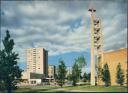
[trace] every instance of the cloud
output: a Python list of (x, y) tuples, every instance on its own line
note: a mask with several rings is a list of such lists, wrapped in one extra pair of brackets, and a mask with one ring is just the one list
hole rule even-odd
[[(26, 50), (27, 48), (38, 47), (42, 47), (46, 48), (49, 52), (50, 57), (51, 56), (56, 55), (73, 51), (85, 51), (89, 49), (90, 49), (90, 15), (88, 11), (88, 8), (92, 5), (92, 1), (82, 1), (78, 2), (77, 0), (73, 1), (58, 1), (54, 2), (50, 1), (36, 1), (30, 2), (20, 1), (16, 1), (10, 2), (2, 1), (1, 7), (2, 7), (1, 23), (2, 39), (5, 35), (5, 30), (9, 28), (11, 35), (15, 42), (15, 49), (20, 55), (20, 62), (25, 62), (26, 60), (25, 56)], [(96, 15), (100, 17), (102, 21), (103, 25), (102, 32), (103, 30), (104, 40), (104, 50), (107, 51), (113, 49), (117, 49), (126, 47), (127, 31), (127, 24), (126, 3), (122, 1), (107, 1), (107, 2), (103, 0), (104, 1), (97, 1), (93, 2), (93, 4), (97, 10)]]

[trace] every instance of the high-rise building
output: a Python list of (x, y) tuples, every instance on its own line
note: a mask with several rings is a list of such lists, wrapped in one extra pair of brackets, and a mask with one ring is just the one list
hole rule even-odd
[(28, 49), (27, 50), (27, 72), (31, 73), (35, 73), (44, 74), (46, 77), (48, 74), (48, 51), (47, 51), (43, 48), (30, 48)]

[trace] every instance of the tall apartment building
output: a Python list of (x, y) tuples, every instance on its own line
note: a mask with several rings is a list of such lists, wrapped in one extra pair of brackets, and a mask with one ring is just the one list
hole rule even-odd
[(46, 77), (48, 74), (48, 51), (47, 51), (43, 48), (30, 48), (28, 49), (27, 50), (27, 72), (31, 73), (35, 73), (44, 74)]

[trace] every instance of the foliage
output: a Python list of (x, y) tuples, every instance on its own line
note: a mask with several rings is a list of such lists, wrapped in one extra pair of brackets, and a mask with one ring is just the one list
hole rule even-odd
[(79, 79), (81, 71), (79, 68), (78, 64), (75, 63), (72, 68), (72, 76), (73, 86), (76, 86), (76, 84)]
[(90, 83), (90, 79), (91, 73), (89, 73), (87, 74), (88, 80)]
[(13, 51), (14, 43), (13, 39), (10, 39), (10, 35), (8, 29), (6, 32), (6, 35), (3, 41), (2, 40), (4, 47), (1, 51), (0, 49), (0, 80), (2, 87), (7, 89), (8, 93), (9, 93), (13, 92), (11, 90), (15, 88), (16, 88), (16, 87), (17, 82), (15, 81), (21, 77), (21, 73), (22, 71), (17, 64), (18, 54), (14, 52)]
[(57, 79), (57, 74), (54, 74), (54, 77), (56, 81)]
[(126, 74), (126, 83), (128, 87), (128, 69), (127, 67)]
[(88, 74), (85, 72), (83, 76), (83, 81), (86, 82), (87, 82), (88, 78)]
[(117, 67), (117, 71), (116, 76), (117, 80), (116, 81), (118, 84), (123, 85), (124, 81), (124, 74), (121, 68), (121, 64), (119, 63)]
[[(101, 78), (102, 74), (102, 70), (100, 61), (97, 61), (96, 65), (94, 66), (96, 66), (96, 70), (98, 78)], [(99, 60), (99, 59), (98, 58), (98, 60)]]
[(81, 56), (76, 59), (75, 60), (76, 63), (80, 69), (81, 70), (85, 65), (86, 67), (86, 63), (87, 64), (85, 59), (84, 56)]
[(44, 74), (32, 73), (30, 73), (30, 79), (41, 79), (45, 77)]
[(0, 80), (0, 90), (3, 91), (6, 89), (5, 86), (5, 84), (3, 80)]
[(67, 79), (67, 80), (72, 81), (72, 74), (68, 74)]
[(107, 64), (105, 64), (102, 70), (102, 79), (105, 84), (106, 88), (108, 85), (109, 87), (111, 83), (110, 80), (110, 75), (109, 68)]
[(97, 69), (99, 70), (97, 72), (98, 78), (101, 78), (102, 74), (102, 69), (100, 65), (99, 64)]
[(86, 66), (87, 64), (85, 59), (84, 56), (82, 56), (78, 57), (76, 60), (75, 58), (75, 62), (78, 66), (80, 70), (80, 72), (79, 81), (81, 78), (81, 74), (82, 68)]
[(64, 63), (65, 62), (61, 60), (60, 59), (58, 68), (57, 72), (57, 76), (56, 77), (58, 85), (62, 87), (64, 85), (67, 71), (66, 72), (66, 67)]

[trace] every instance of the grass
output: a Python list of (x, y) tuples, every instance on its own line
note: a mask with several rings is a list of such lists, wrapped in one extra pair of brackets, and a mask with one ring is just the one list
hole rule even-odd
[(107, 87), (101, 86), (97, 86), (85, 85), (81, 85), (83, 86), (78, 86), (72, 87), (74, 86), (68, 87), (65, 89), (72, 90), (79, 90), (84, 91), (85, 90), (95, 92), (127, 92), (127, 87), (123, 87), (122, 85), (122, 87), (118, 86), (111, 86)]
[(24, 86), (26, 87), (21, 87), (14, 92), (17, 93), (35, 93), (46, 92), (50, 92), (52, 90), (59, 88), (59, 87), (45, 86)]
[(31, 86), (21, 87), (14, 92), (15, 93), (35, 93), (50, 92), (69, 92), (76, 91), (85, 92), (83, 91), (87, 92), (85, 91), (90, 92), (127, 92), (127, 87), (121, 86), (122, 87), (118, 86), (109, 86), (111, 87), (97, 86), (86, 85), (83, 85), (79, 86), (64, 86), (63, 88), (54, 86)]

